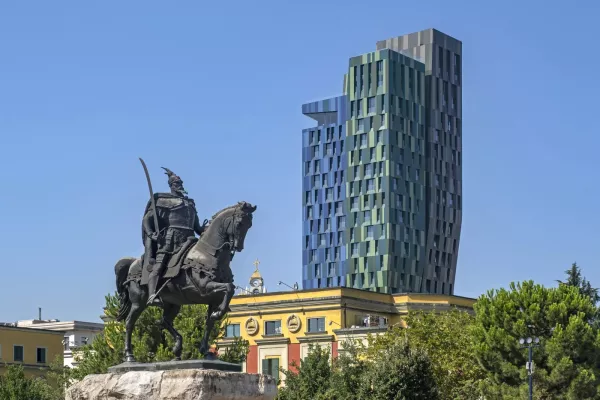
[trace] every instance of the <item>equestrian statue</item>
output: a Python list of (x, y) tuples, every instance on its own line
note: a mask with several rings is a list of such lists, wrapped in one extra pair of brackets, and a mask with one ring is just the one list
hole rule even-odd
[(173, 322), (183, 304), (206, 304), (208, 308), (205, 331), (199, 350), (205, 357), (209, 355), (209, 336), (216, 322), (229, 311), (229, 305), (235, 289), (230, 263), (235, 253), (243, 250), (246, 233), (252, 225), (253, 213), (257, 207), (243, 201), (217, 212), (210, 221), (205, 220), (200, 224), (194, 200), (188, 197), (181, 178), (167, 168), (163, 168), (167, 174), (170, 193), (154, 193), (145, 162), (140, 159), (146, 175), (150, 193), (150, 199), (145, 210), (142, 225), (142, 238), (144, 246), (144, 253), (141, 258), (123, 258), (115, 264), (116, 286), (121, 301), (117, 321), (125, 321), (126, 332), (125, 343), (125, 362), (135, 362), (131, 344), (132, 333), (136, 322), (143, 311), (150, 306), (158, 306), (163, 309), (162, 326), (173, 336), (175, 360), (180, 360), (182, 351), (182, 336), (174, 329)]

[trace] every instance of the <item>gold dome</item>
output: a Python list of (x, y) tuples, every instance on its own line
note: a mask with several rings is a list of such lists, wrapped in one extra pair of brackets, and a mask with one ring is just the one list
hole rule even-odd
[(250, 279), (251, 280), (258, 278), (262, 280), (262, 276), (259, 271), (258, 268), (260, 262), (258, 259), (253, 262), (253, 263), (255, 267), (255, 270), (251, 276)]
[(257, 268), (257, 270), (255, 270), (251, 276), (251, 279), (258, 278), (262, 279), (262, 277), (260, 273)]

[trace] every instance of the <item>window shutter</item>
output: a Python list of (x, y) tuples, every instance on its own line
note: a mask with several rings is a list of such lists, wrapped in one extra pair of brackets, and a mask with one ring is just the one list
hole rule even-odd
[(272, 363), (272, 368), (271, 375), (277, 380), (279, 380), (279, 358), (274, 358), (276, 359), (271, 359)]

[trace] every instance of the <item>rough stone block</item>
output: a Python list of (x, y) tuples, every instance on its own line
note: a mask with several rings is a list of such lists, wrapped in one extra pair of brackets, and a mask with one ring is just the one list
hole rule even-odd
[(181, 370), (147, 371), (131, 371), (124, 373), (112, 373), (96, 375), (89, 375), (79, 382), (70, 387), (67, 392), (66, 400), (194, 400), (273, 400), (277, 392), (277, 386), (275, 381), (272, 377), (264, 375), (201, 369), (183, 369)]

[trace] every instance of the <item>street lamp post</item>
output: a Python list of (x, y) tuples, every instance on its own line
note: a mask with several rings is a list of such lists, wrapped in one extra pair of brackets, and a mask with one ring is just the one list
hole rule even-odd
[(299, 287), (297, 282), (295, 283), (294, 283), (293, 287), (289, 285), (282, 281), (279, 281), (278, 284), (279, 286), (283, 285), (293, 290), (294, 291), (298, 291)]
[(529, 400), (533, 400), (533, 363), (532, 359), (533, 353), (533, 347), (539, 347), (539, 343), (540, 339), (537, 337), (533, 338), (530, 337), (526, 338), (522, 338), (518, 341), (522, 345), (521, 348), (528, 348), (528, 362), (526, 368), (528, 373), (529, 389)]

